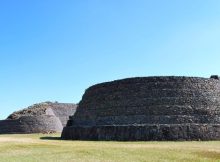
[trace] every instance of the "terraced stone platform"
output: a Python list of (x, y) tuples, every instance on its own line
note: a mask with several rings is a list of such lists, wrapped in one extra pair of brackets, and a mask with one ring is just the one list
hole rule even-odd
[(71, 117), (68, 122), (62, 133), (62, 139), (85, 140), (123, 140), (127, 141), (132, 140), (213, 140), (220, 139), (220, 82), (218, 77), (207, 78), (193, 77), (179, 77), (170, 76), (166, 77), (147, 77), (131, 78), (98, 84), (87, 89), (74, 116)]
[(70, 115), (72, 115), (76, 112), (77, 105), (73, 104), (61, 103), (45, 102), (43, 103), (35, 104), (27, 108), (13, 113), (5, 120), (0, 120), (0, 134), (12, 134), (21, 133), (19, 134), (26, 133), (50, 133), (61, 132), (63, 128), (64, 124), (65, 126)]

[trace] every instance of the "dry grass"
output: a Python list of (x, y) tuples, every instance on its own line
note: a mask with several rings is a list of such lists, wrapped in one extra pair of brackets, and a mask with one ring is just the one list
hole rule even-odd
[(178, 162), (191, 161), (199, 162), (204, 161), (211, 162), (218, 161), (220, 162), (220, 141), (200, 142), (131, 142), (111, 142), (89, 141), (62, 141), (57, 138), (60, 135), (50, 135), (50, 137), (44, 137), (47, 135), (37, 134), (30, 135), (0, 135), (0, 162), (149, 162), (165, 162), (174, 161)]

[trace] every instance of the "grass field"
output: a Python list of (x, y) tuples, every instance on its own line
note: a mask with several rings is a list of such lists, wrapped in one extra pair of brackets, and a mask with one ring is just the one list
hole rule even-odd
[(61, 136), (59, 134), (53, 135), (34, 134), (30, 135), (0, 135), (0, 162), (149, 162), (159, 162), (157, 161), (165, 162), (174, 161), (179, 162), (188, 161), (192, 162), (193, 161), (209, 161), (207, 162), (220, 161), (220, 141), (200, 142), (131, 142), (121, 142), (77, 141), (62, 141), (57, 137)]

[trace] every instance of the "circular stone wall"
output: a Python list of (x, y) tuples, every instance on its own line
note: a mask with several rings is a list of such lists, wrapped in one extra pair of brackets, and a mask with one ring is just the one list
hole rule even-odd
[(44, 103), (35, 104), (19, 111), (13, 113), (5, 120), (0, 120), (0, 134), (4, 134), (21, 133), (19, 134), (28, 133), (50, 133), (61, 132), (63, 128), (66, 124), (68, 120), (69, 116), (74, 114), (77, 108), (77, 104), (62, 103), (54, 102), (56, 103), (50, 102), (42, 102)]
[(99, 84), (91, 87), (87, 89), (74, 116), (70, 118), (62, 133), (62, 139), (68, 139), (93, 140), (209, 140), (220, 139), (220, 80), (212, 78), (210, 79), (205, 78), (189, 77), (143, 77), (139, 78), (132, 78)]
[(60, 118), (58, 118), (54, 116), (45, 115), (42, 115), (38, 116), (23, 116), (18, 119), (13, 120), (7, 119), (9, 120), (4, 120), (0, 121), (0, 134), (10, 134), (21, 133), (19, 134), (28, 133), (50, 133), (61, 132), (63, 128), (63, 127), (59, 119)]

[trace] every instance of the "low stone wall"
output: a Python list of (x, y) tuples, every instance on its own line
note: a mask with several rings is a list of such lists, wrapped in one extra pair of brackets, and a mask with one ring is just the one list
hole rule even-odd
[[(100, 139), (104, 140), (106, 135), (106, 140), (108, 140), (108, 129), (115, 131), (117, 133), (109, 132), (109, 136), (113, 139), (135, 140), (135, 136), (127, 139), (127, 133), (136, 134), (145, 134), (140, 139), (137, 135), (137, 140), (152, 140), (146, 136), (152, 136), (148, 132), (154, 128), (148, 125), (152, 125), (159, 126), (168, 125), (171, 131), (180, 128), (188, 135), (179, 138), (188, 140), (189, 139), (194, 139), (190, 133), (190, 132), (195, 130), (198, 134), (198, 139), (219, 139), (219, 130), (214, 126), (220, 124), (220, 80), (213, 78), (185, 77), (151, 77), (131, 78), (103, 83), (95, 85), (87, 89), (74, 116), (71, 117), (63, 131), (62, 138), (67, 139), (86, 139), (86, 135), (90, 140), (90, 136), (94, 137), (101, 136)], [(162, 132), (159, 127), (155, 139), (163, 139), (159, 132)], [(204, 125), (208, 125), (203, 129), (207, 129), (208, 136), (201, 134), (205, 131), (202, 130)], [(176, 139), (176, 135), (172, 133), (169, 137), (170, 141)], [(217, 133), (213, 133), (210, 131), (218, 131)], [(116, 138), (117, 134), (122, 137)], [(186, 127), (189, 131), (189, 133), (186, 132)], [(136, 126), (138, 125), (145, 125), (143, 126)], [(79, 136), (80, 133), (83, 137)]]
[(9, 134), (16, 133), (20, 134), (27, 133), (40, 133), (38, 132), (44, 133), (48, 133), (61, 132), (63, 128), (62, 124), (58, 118), (54, 116), (44, 115), (40, 115), (42, 116), (23, 116), (18, 119), (12, 120), (1, 120), (0, 123), (0, 134)]

